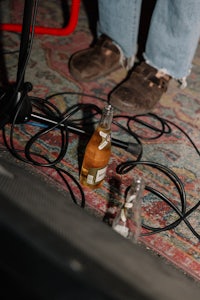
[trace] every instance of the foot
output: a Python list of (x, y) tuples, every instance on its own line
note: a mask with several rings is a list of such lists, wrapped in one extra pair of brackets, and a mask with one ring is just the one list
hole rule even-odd
[(86, 82), (91, 81), (110, 73), (120, 67), (120, 52), (118, 48), (114, 45), (111, 39), (104, 35), (102, 35), (98, 40), (94, 47), (89, 48), (78, 52), (73, 55), (70, 60), (69, 65), (69, 69), (72, 76), (78, 81), (82, 81)]
[(167, 91), (169, 81), (171, 78), (170, 76), (161, 72), (144, 62), (143, 62), (133, 70), (129, 78), (121, 84), (111, 93), (110, 100), (110, 104), (122, 111), (133, 114), (145, 114), (149, 112), (153, 109), (160, 99), (163, 93)]

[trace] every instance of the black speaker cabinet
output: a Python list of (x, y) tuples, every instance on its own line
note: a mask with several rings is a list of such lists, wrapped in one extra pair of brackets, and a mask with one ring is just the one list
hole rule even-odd
[(196, 283), (155, 255), (153, 255), (143, 247), (132, 243), (119, 235), (103, 222), (75, 204), (68, 193), (60, 190), (45, 177), (34, 171), (32, 167), (17, 160), (7, 153), (0, 153), (0, 234), (1, 240), (0, 247), (1, 299), (54, 299), (62, 300), (67, 299), (80, 300), (85, 299), (90, 300), (117, 300), (150, 299), (163, 300), (167, 299), (180, 300), (192, 299), (199, 300), (199, 289)]

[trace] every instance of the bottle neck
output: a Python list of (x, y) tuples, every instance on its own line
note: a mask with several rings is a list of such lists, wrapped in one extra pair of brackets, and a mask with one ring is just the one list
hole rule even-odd
[(109, 130), (111, 129), (111, 125), (113, 117), (113, 107), (109, 104), (105, 106), (102, 112), (102, 115), (99, 123), (99, 127), (103, 128), (101, 129)]

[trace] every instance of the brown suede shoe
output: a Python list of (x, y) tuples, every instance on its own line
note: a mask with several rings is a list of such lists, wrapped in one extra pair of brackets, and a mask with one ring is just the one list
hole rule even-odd
[(143, 62), (135, 68), (132, 72), (129, 78), (121, 84), (111, 93), (110, 100), (111, 105), (122, 111), (127, 112), (133, 114), (145, 114), (151, 111), (158, 102), (163, 94), (163, 93), (167, 91), (169, 81), (171, 77), (161, 72), (144, 62)]
[(70, 60), (69, 65), (69, 69), (71, 74), (76, 80), (80, 81), (84, 81), (86, 82), (94, 80), (109, 73), (110, 73), (120, 67), (120, 52), (118, 48), (114, 45), (111, 39), (104, 35), (102, 35), (98, 40), (96, 44), (92, 47), (78, 52), (73, 55)]

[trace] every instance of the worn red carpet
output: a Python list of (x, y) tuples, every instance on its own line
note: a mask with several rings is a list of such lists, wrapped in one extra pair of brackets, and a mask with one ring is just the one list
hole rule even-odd
[[(151, 115), (136, 117), (132, 111), (129, 116), (115, 110), (114, 121), (127, 128), (127, 121), (136, 138), (117, 125), (113, 124), (113, 137), (123, 141), (137, 143), (138, 139), (142, 144), (143, 151), (140, 160), (142, 164), (136, 164), (137, 156), (118, 147), (112, 146), (112, 154), (105, 182), (102, 188), (92, 192), (84, 187), (85, 208), (103, 220), (111, 224), (112, 220), (125, 198), (125, 193), (135, 174), (144, 177), (146, 187), (142, 201), (142, 219), (143, 227), (140, 242), (168, 260), (195, 279), (200, 280), (200, 245), (199, 241), (200, 227), (200, 210), (198, 206), (200, 187), (200, 155), (199, 151), (200, 143), (199, 135), (200, 125), (200, 101), (199, 97), (200, 85), (200, 46), (194, 58), (192, 71), (186, 89), (180, 89), (176, 81), (171, 81), (169, 89)], [(82, 3), (77, 26), (74, 32), (67, 36), (35, 35), (33, 46), (24, 79), (34, 84), (30, 95), (44, 99), (52, 94), (59, 94), (48, 99), (62, 112), (78, 104), (96, 104), (101, 110), (108, 98), (109, 93), (126, 75), (124, 71), (120, 69), (106, 77), (87, 84), (75, 81), (69, 74), (68, 65), (70, 57), (75, 51), (88, 47), (93, 40), (93, 25), (89, 21), (95, 22), (96, 12), (87, 0), (86, 5)], [(17, 151), (17, 155), (37, 163), (42, 162), (48, 166), (37, 167), (66, 189), (70, 186), (75, 196), (71, 201), (76, 201), (80, 206), (83, 199), (76, 181), (79, 177), (80, 159), (84, 151), (87, 138), (83, 135), (79, 135), (69, 132), (68, 142), (65, 153), (61, 160), (57, 162), (56, 168), (48, 163), (57, 159), (63, 139), (62, 133), (59, 129), (52, 130), (43, 136), (39, 137), (32, 145), (26, 146), (28, 141), (39, 131), (44, 129), (34, 119), (27, 124), (16, 125), (12, 134), (13, 148)], [(4, 58), (4, 73), (2, 65), (1, 77), (3, 82), (8, 78), (9, 82), (15, 82), (18, 58), (18, 53), (20, 41), (20, 34), (11, 32), (3, 31), (1, 37), (1, 46), (5, 53), (0, 55)], [(62, 8), (59, 1), (40, 1), (37, 17), (37, 24), (51, 27), (61, 27), (63, 22)], [(20, 23), (22, 18), (24, 0), (11, 1), (1, 4), (1, 22)], [(90, 105), (86, 110), (80, 110), (68, 120), (80, 125), (80, 119), (89, 116), (90, 111), (94, 112), (94, 108)], [(5, 140), (1, 132), (1, 151), (6, 150)], [(5, 135), (9, 144), (10, 126), (5, 126)], [(117, 173), (116, 168), (120, 165), (123, 167)], [(58, 173), (62, 170), (70, 174)], [(89, 9), (89, 20), (86, 13)], [(26, 158), (24, 152), (25, 147), (26, 147)], [(154, 193), (152, 188), (159, 192)], [(86, 123), (90, 122), (85, 118)]]

